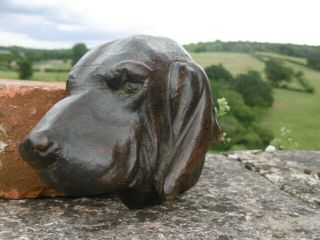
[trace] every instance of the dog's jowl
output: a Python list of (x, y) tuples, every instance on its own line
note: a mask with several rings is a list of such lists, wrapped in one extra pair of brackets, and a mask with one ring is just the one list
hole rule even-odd
[(195, 185), (201, 173), (206, 151), (214, 139), (219, 139), (221, 133), (215, 117), (214, 108), (208, 80), (202, 68), (196, 64), (187, 52), (172, 39), (139, 35), (110, 42), (89, 51), (71, 70), (67, 84), (67, 96), (51, 108), (23, 141), (19, 149), (22, 156), (48, 185), (67, 196), (91, 196), (113, 192), (118, 194), (123, 202), (131, 209), (153, 205), (163, 201), (176, 198), (178, 194), (186, 191)]

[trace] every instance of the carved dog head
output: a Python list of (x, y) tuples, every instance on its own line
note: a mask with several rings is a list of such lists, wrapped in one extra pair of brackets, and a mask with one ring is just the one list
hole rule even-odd
[(202, 169), (206, 152), (213, 136), (219, 137), (221, 133), (216, 121), (209, 83), (203, 69), (195, 63), (186, 51), (171, 39), (139, 35), (107, 43), (88, 52), (71, 70), (67, 84), (67, 97), (56, 104), (50, 109), (21, 144), (19, 149), (22, 156), (38, 173), (47, 184), (64, 194), (74, 196), (86, 196), (111, 192), (117, 192), (128, 207), (142, 207), (173, 198), (192, 187), (197, 181)]

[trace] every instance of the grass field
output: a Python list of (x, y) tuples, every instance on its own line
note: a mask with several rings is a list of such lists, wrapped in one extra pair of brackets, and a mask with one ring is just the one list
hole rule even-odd
[[(292, 68), (296, 71), (300, 70), (304, 72), (306, 79), (315, 87), (315, 94), (310, 94), (279, 89), (275, 89), (274, 94), (275, 100), (273, 108), (270, 111), (269, 116), (265, 119), (263, 124), (271, 128), (276, 136), (279, 137), (281, 127), (285, 127), (291, 130), (291, 137), (299, 143), (298, 149), (320, 150), (320, 72), (311, 69), (301, 65), (301, 64), (305, 63), (305, 59), (295, 58), (269, 53), (268, 57), (280, 58), (284, 61), (286, 65)], [(234, 74), (243, 73), (250, 69), (259, 71), (262, 73), (264, 68), (264, 64), (249, 54), (229, 53), (195, 53), (191, 55), (199, 64), (205, 67), (211, 64), (217, 64), (221, 63)], [(293, 63), (295, 60), (298, 64)]]
[[(38, 72), (34, 72), (33, 75), (30, 80), (41, 81), (54, 81), (61, 82), (66, 81), (68, 76), (68, 72), (48, 72), (36, 71)], [(9, 79), (19, 79), (18, 73), (15, 71), (6, 71), (0, 70), (0, 78)]]
[(248, 71), (249, 70), (256, 70), (260, 72), (263, 72), (264, 68), (264, 63), (258, 60), (254, 57), (248, 54), (240, 53), (230, 53), (210, 52), (205, 52), (201, 53), (191, 53), (192, 56), (201, 66), (206, 67), (210, 65), (215, 64), (216, 65), (221, 63), (230, 71), (235, 75), (240, 73), (244, 73)]
[[(71, 62), (70, 60), (66, 61), (58, 60), (44, 60), (46, 61), (36, 62), (33, 64), (33, 68), (39, 70), (33, 72), (33, 75), (30, 80), (41, 81), (55, 81), (59, 82), (66, 81), (68, 76), (68, 73), (71, 67)], [(19, 77), (17, 71), (7, 70), (0, 70), (0, 78), (9, 79), (18, 79)], [(46, 72), (45, 69), (54, 70), (61, 70), (59, 71)]]
[(14, 71), (8, 71), (0, 70), (0, 78), (9, 79), (18, 79), (18, 73)]
[(308, 94), (300, 92), (296, 92), (285, 90), (281, 90), (279, 89), (275, 91), (275, 102), (269, 117), (265, 120), (274, 131), (279, 130), (283, 125), (292, 131), (292, 135), (299, 144), (301, 149), (315, 149), (320, 150), (320, 72), (315, 71), (303, 66), (291, 63), (287, 63), (288, 66), (296, 70), (303, 71), (307, 80), (315, 87), (315, 94)]
[(254, 53), (257, 54), (259, 56), (266, 57), (270, 57), (274, 59), (276, 59), (288, 61), (294, 63), (305, 65), (307, 65), (307, 60), (303, 58), (288, 56), (275, 53), (263, 52), (258, 52)]
[(71, 67), (71, 60), (66, 61), (58, 60), (44, 60), (46, 61), (36, 62), (35, 62), (33, 67), (36, 69), (42, 70), (43, 71), (45, 69), (57, 69), (62, 70), (69, 71)]

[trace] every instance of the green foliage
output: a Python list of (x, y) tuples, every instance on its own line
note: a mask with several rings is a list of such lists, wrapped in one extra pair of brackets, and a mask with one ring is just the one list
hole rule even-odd
[(194, 44), (185, 45), (184, 47), (190, 52), (240, 52), (244, 53), (265, 52), (271, 52), (296, 57), (310, 58), (315, 52), (320, 51), (320, 47), (303, 45), (289, 44), (268, 43), (250, 42), (243, 41), (223, 42), (218, 40), (214, 42), (201, 42)]
[(0, 50), (0, 69), (2, 70), (6, 70), (11, 67), (9, 65), (12, 60), (13, 60), (13, 56), (11, 52), (7, 50)]
[(45, 60), (52, 59), (71, 59), (72, 54), (71, 49), (56, 49), (52, 50), (40, 49), (27, 48), (15, 46), (7, 47), (0, 46), (0, 50), (7, 50), (13, 53), (13, 52), (17, 52), (24, 55), (25, 56), (32, 62)]
[[(218, 100), (217, 98), (218, 107), (215, 107), (215, 113), (217, 118), (219, 119), (224, 116), (227, 115), (230, 110), (230, 107), (226, 99), (224, 98), (219, 98)], [(222, 144), (228, 144), (231, 140), (231, 138), (227, 137), (227, 133), (225, 132), (223, 132), (222, 138), (220, 140)]]
[(30, 79), (33, 73), (32, 67), (32, 63), (26, 58), (24, 58), (24, 57), (20, 59), (18, 65), (19, 63), (19, 79)]
[(300, 85), (302, 86), (303, 90), (303, 91), (313, 94), (315, 90), (313, 86), (311, 85), (309, 81), (307, 81), (304, 77), (304, 73), (301, 71), (299, 71), (295, 73), (295, 77)]
[(233, 77), (229, 71), (221, 64), (217, 65), (211, 65), (205, 68), (205, 71), (209, 79), (213, 80), (217, 80), (230, 82), (233, 78)]
[(254, 132), (258, 133), (256, 134), (260, 137), (263, 146), (268, 146), (273, 139), (274, 139), (274, 135), (273, 135), (272, 131), (264, 126), (260, 123), (261, 124), (254, 123), (252, 127)]
[[(279, 130), (283, 125), (291, 129), (293, 138), (298, 140), (299, 144), (298, 149), (315, 150), (320, 150), (320, 113), (319, 109), (320, 89), (320, 72), (313, 70), (306, 66), (306, 59), (301, 58), (289, 59), (283, 59), (289, 57), (284, 55), (276, 55), (281, 58), (284, 64), (295, 71), (302, 71), (305, 77), (314, 88), (314, 94), (306, 94), (296, 91), (291, 91), (277, 88), (273, 89), (274, 95), (274, 103), (272, 108), (266, 109), (260, 109), (254, 108), (255, 117), (258, 118), (259, 124), (265, 126), (266, 129), (271, 129), (275, 137), (279, 137)], [(258, 60), (251, 55), (243, 53), (207, 52), (201, 53), (191, 53), (193, 58), (204, 68), (210, 65), (222, 63), (233, 75), (241, 73), (246, 73), (249, 69), (258, 70), (263, 76), (264, 70), (264, 62)], [(231, 149), (244, 149), (246, 146), (233, 145)], [(230, 112), (234, 111), (235, 109), (229, 99), (225, 96), (230, 104), (231, 108)], [(214, 90), (218, 87), (215, 81), (213, 85)], [(228, 115), (222, 118), (221, 122), (224, 122)], [(217, 94), (214, 94), (215, 98), (217, 98)], [(258, 111), (262, 111), (261, 115)], [(293, 149), (298, 148), (293, 146)], [(223, 91), (221, 95), (223, 96)]]
[(235, 88), (242, 96), (246, 104), (252, 107), (256, 106), (259, 107), (271, 107), (273, 103), (273, 100), (272, 89), (267, 82), (263, 81), (263, 80), (259, 72), (252, 70), (245, 74), (240, 74), (236, 77), (234, 82), (235, 86)]
[(271, 86), (275, 87), (279, 87), (282, 83), (286, 82), (290, 82), (294, 73), (291, 68), (285, 67), (280, 61), (271, 59), (271, 60), (266, 61), (265, 73), (267, 78), (270, 82)]
[[(214, 147), (219, 150), (227, 150), (241, 146), (247, 148), (263, 148), (268, 145), (270, 141), (274, 138), (272, 132), (269, 130), (259, 127), (261, 113), (265, 113), (259, 109), (261, 108), (253, 107), (245, 103), (243, 96), (235, 90), (234, 86), (235, 78), (229, 81), (219, 78), (219, 80), (214, 80), (210, 79), (210, 82), (213, 94), (218, 101), (216, 103), (217, 109), (216, 107), (217, 116), (220, 120), (221, 128), (225, 132), (221, 143)], [(230, 77), (230, 73), (225, 75)], [(210, 67), (206, 69), (215, 69)]]
[(75, 65), (75, 64), (88, 50), (85, 44), (83, 43), (77, 43), (79, 44), (75, 44), (72, 49), (72, 66)]
[(320, 70), (320, 50), (316, 51), (315, 51), (310, 54), (307, 58), (307, 62), (308, 66), (317, 70)]
[(246, 133), (246, 129), (235, 117), (231, 115), (228, 115), (224, 117), (219, 121), (221, 129), (226, 133), (228, 137), (228, 141), (223, 141), (217, 145), (216, 144), (215, 149), (220, 150), (228, 150), (235, 146), (236, 145), (242, 140), (245, 133)]
[(262, 140), (258, 134), (258, 133), (253, 130), (255, 129), (249, 128), (248, 130), (247, 128), (245, 132), (242, 137), (242, 139), (237, 143), (246, 146), (246, 148), (251, 149), (255, 149), (260, 148), (258, 149), (264, 148)]
[(231, 87), (227, 85), (222, 82), (220, 83), (211, 81), (212, 83), (213, 89), (214, 87), (213, 92), (215, 96), (218, 96), (218, 98), (225, 96), (228, 101), (228, 103), (231, 107), (230, 108), (230, 114), (232, 115), (238, 120), (246, 127), (251, 125), (254, 120), (255, 122), (255, 115), (249, 106), (245, 104), (242, 96)]
[(292, 69), (283, 65), (281, 61), (277, 60), (275, 60), (271, 58), (271, 59), (267, 60), (266, 63), (265, 72), (268, 79), (273, 87), (283, 88), (288, 90), (299, 91), (305, 92), (313, 94), (314, 92), (314, 88), (307, 79), (304, 78), (304, 74), (301, 70), (296, 72)]
[(230, 107), (226, 99), (224, 98), (220, 98), (217, 100), (218, 106), (219, 107), (215, 107), (216, 116), (218, 119), (226, 115), (230, 111)]
[(280, 135), (279, 137), (274, 139), (270, 144), (281, 150), (288, 149), (296, 148), (298, 147), (298, 143), (294, 140), (291, 134), (291, 130), (290, 130), (285, 127), (281, 127), (280, 131)]

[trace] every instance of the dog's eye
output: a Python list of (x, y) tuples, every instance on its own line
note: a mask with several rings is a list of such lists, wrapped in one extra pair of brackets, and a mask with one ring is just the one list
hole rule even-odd
[(123, 85), (120, 91), (120, 95), (131, 95), (137, 93), (140, 89), (141, 91), (141, 89), (143, 85), (143, 83), (134, 82), (126, 81)]
[(129, 96), (134, 94), (140, 91), (145, 83), (146, 77), (135, 74), (130, 72), (125, 69), (121, 69), (116, 71), (112, 73), (112, 77), (110, 76), (107, 80), (108, 85), (112, 90), (116, 91), (119, 95), (124, 96)]
[(106, 77), (106, 81), (109, 87), (113, 90), (119, 90), (121, 88), (122, 82), (122, 75), (119, 71), (115, 71), (111, 73), (111, 74)]

